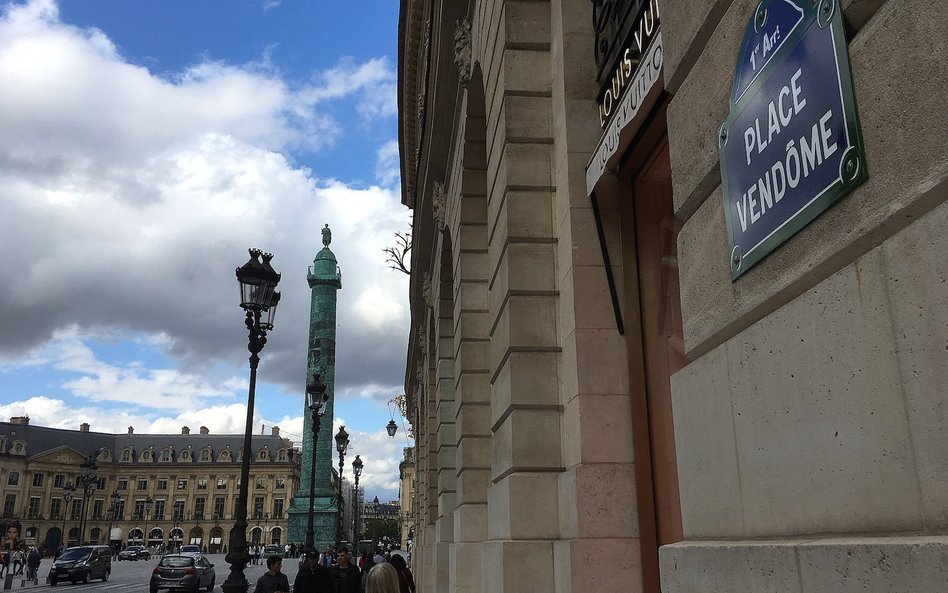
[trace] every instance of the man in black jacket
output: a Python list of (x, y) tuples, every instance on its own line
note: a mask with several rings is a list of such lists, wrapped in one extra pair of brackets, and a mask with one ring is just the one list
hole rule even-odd
[(306, 561), (300, 567), (295, 580), (293, 589), (294, 593), (332, 593), (332, 576), (329, 569), (319, 564), (319, 553), (315, 550), (309, 550), (306, 554)]
[(257, 581), (254, 593), (289, 593), (290, 588), (287, 577), (281, 572), (282, 562), (282, 557), (278, 555), (274, 555), (267, 559), (267, 563), (268, 571), (261, 576)]
[(349, 563), (348, 547), (342, 546), (337, 553), (337, 564), (331, 567), (333, 578), (333, 593), (360, 593), (361, 587), (361, 573), (359, 568), (355, 565)]

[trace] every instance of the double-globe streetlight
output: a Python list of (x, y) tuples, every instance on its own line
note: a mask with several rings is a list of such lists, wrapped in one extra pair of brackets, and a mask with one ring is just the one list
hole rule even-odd
[(68, 483), (63, 486), (64, 493), (63, 494), (64, 505), (63, 512), (63, 522), (62, 535), (60, 545), (65, 548), (69, 546), (68, 538), (66, 534), (66, 519), (71, 510), (71, 503), (75, 495), (76, 486), (72, 483)]
[(354, 545), (357, 547), (359, 543), (360, 528), (359, 517), (361, 506), (359, 496), (359, 480), (363, 470), (363, 462), (358, 454), (352, 462), (352, 468), (355, 481), (355, 500), (353, 506), (353, 529)]
[(309, 490), (309, 510), (307, 519), (306, 544), (307, 550), (314, 551), (314, 517), (315, 483), (318, 435), (320, 428), (320, 421), (326, 410), (326, 404), (328, 400), (327, 387), (321, 380), (322, 369), (315, 373), (306, 387), (306, 396), (307, 406), (311, 413), (312, 443), (311, 450)]
[(150, 534), (148, 532), (148, 521), (154, 501), (149, 495), (142, 503), (144, 511), (143, 516), (139, 517), (144, 519), (143, 545), (148, 548), (150, 538)]
[(112, 548), (112, 537), (111, 537), (113, 525), (118, 519), (117, 515), (121, 497), (120, 493), (116, 490), (110, 496), (110, 505), (107, 513), (108, 523), (108, 530), (106, 542)]
[(83, 495), (82, 503), (80, 509), (79, 537), (78, 542), (81, 546), (84, 541), (84, 531), (86, 527), (87, 507), (89, 499), (94, 495), (98, 482), (97, 471), (98, 467), (93, 456), (89, 456), (80, 466), (80, 472), (76, 478), (75, 488), (82, 491)]
[(266, 344), (268, 331), (272, 330), (277, 305), (281, 294), (275, 290), (281, 277), (270, 265), (273, 255), (257, 249), (249, 249), (250, 258), (246, 264), (235, 271), (240, 287), (241, 299), (240, 306), (246, 313), (245, 325), (248, 331), (248, 344), (250, 368), (250, 378), (241, 470), (241, 477), (235, 511), (235, 523), (230, 532), (228, 543), (229, 549), (225, 561), (230, 564), (230, 573), (221, 587), (225, 593), (246, 593), (249, 586), (244, 570), (250, 559), (247, 549), (247, 506), (252, 435), (256, 374), (260, 353)]
[(337, 452), (339, 453), (338, 498), (338, 505), (339, 519), (337, 525), (337, 545), (341, 545), (343, 538), (343, 529), (342, 512), (343, 502), (342, 489), (343, 479), (344, 457), (349, 444), (349, 436), (345, 429), (345, 426), (341, 426), (334, 438), (336, 445)]

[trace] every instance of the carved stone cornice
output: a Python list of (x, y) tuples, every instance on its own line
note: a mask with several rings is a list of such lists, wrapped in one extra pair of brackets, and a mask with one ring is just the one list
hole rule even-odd
[(445, 186), (442, 182), (436, 181), (433, 183), (432, 202), (433, 217), (438, 231), (443, 231), (445, 226), (445, 212), (447, 195)]
[(462, 87), (466, 88), (471, 79), (472, 71), (471, 21), (466, 15), (463, 19), (457, 19), (454, 34), (455, 46), (454, 51), (455, 55), (454, 62), (458, 69), (460, 83)]
[(430, 273), (425, 273), (423, 282), (423, 286), (422, 293), (425, 303), (427, 307), (432, 307), (432, 301), (433, 297), (432, 290), (432, 279)]

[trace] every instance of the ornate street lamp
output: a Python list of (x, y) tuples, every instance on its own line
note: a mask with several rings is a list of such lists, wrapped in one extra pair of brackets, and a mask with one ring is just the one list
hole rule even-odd
[(113, 525), (118, 519), (117, 514), (121, 496), (117, 490), (110, 495), (110, 504), (108, 512), (108, 532), (106, 542), (111, 548), (111, 536)]
[(144, 501), (144, 506), (145, 510), (144, 517), (145, 525), (143, 537), (143, 544), (147, 549), (150, 536), (148, 530), (148, 523), (149, 515), (151, 511), (154, 501), (151, 497), (147, 497)]
[(79, 538), (78, 542), (81, 546), (84, 541), (84, 530), (86, 525), (87, 505), (88, 499), (94, 494), (98, 480), (96, 472), (98, 467), (93, 456), (89, 456), (80, 466), (80, 472), (76, 479), (76, 486), (82, 489), (83, 497), (80, 509)]
[(360, 540), (359, 535), (360, 535), (359, 530), (360, 526), (359, 519), (360, 509), (361, 505), (359, 503), (359, 480), (363, 470), (363, 462), (358, 454), (352, 463), (352, 467), (355, 481), (355, 499), (353, 507), (353, 529), (354, 545), (357, 547)]
[(245, 325), (248, 331), (248, 344), (250, 368), (250, 378), (241, 470), (241, 477), (235, 511), (235, 522), (229, 534), (229, 549), (225, 561), (230, 564), (231, 571), (222, 586), (223, 593), (246, 593), (249, 586), (244, 570), (250, 558), (247, 552), (247, 505), (250, 467), (256, 375), (260, 352), (266, 344), (268, 331), (272, 330), (277, 305), (281, 294), (275, 290), (281, 277), (270, 265), (273, 255), (257, 249), (249, 249), (249, 261), (236, 271), (241, 297), (240, 306), (246, 313)]
[(64, 492), (63, 497), (64, 502), (63, 517), (63, 526), (62, 531), (61, 544), (64, 548), (69, 546), (65, 528), (67, 515), (70, 510), (71, 502), (75, 495), (76, 488), (73, 483), (66, 483), (63, 488)]
[(307, 521), (306, 546), (308, 550), (314, 550), (314, 508), (317, 444), (321, 417), (325, 414), (328, 397), (326, 393), (327, 387), (321, 380), (321, 371), (313, 375), (312, 381), (306, 387), (307, 405), (311, 412), (312, 441), (310, 471), (309, 492), (309, 509)]
[(349, 443), (349, 436), (344, 426), (340, 426), (338, 431), (334, 438), (336, 445), (337, 452), (339, 453), (339, 467), (338, 482), (339, 486), (338, 507), (339, 519), (337, 525), (337, 545), (341, 544), (343, 536), (342, 531), (342, 508), (343, 504), (342, 491), (344, 459)]
[(387, 433), (390, 437), (394, 437), (397, 431), (397, 425), (392, 418), (386, 426)]

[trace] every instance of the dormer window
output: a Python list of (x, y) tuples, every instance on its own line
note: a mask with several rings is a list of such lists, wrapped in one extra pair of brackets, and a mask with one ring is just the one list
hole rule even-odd
[(200, 454), (200, 461), (205, 462), (207, 462), (211, 460), (211, 450), (209, 449), (203, 449)]
[(166, 448), (161, 451), (161, 456), (160, 460), (163, 462), (170, 462), (172, 458), (172, 452), (171, 450)]
[(187, 450), (183, 450), (179, 458), (183, 461), (189, 461), (191, 457), (190, 451)]
[(287, 451), (284, 449), (280, 449), (277, 453), (277, 460), (281, 462), (283, 462), (287, 461)]
[(124, 462), (130, 462), (132, 459), (132, 450), (131, 448), (127, 448), (122, 450), (121, 455), (121, 461)]
[(152, 454), (150, 450), (145, 450), (144, 452), (143, 450), (141, 457), (141, 461), (145, 462), (149, 462), (152, 458)]
[(269, 459), (269, 453), (266, 449), (262, 449), (257, 455), (257, 459), (260, 461), (268, 461)]
[(231, 461), (231, 455), (230, 450), (225, 449), (220, 452), (218, 460), (222, 462), (227, 462)]

